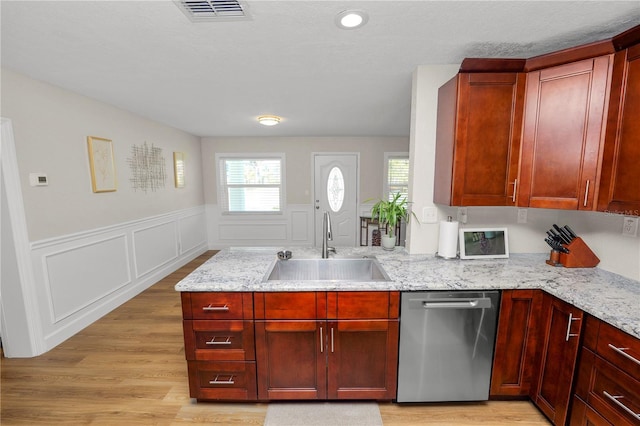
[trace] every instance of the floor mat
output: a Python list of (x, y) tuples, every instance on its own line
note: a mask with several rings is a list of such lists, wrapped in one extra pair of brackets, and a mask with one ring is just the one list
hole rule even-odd
[(379, 426), (383, 425), (378, 406), (376, 402), (331, 402), (285, 402), (270, 402), (268, 407), (264, 426)]

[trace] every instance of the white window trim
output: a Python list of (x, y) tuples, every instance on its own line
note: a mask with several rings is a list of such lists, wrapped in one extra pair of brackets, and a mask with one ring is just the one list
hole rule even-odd
[[(269, 215), (281, 215), (285, 214), (286, 206), (286, 158), (285, 153), (256, 153), (249, 152), (245, 153), (215, 153), (216, 178), (217, 200), (222, 215), (237, 216), (247, 216), (252, 215), (256, 216)], [(226, 203), (224, 198), (226, 193), (224, 189), (226, 185), (222, 184), (225, 180), (224, 169), (221, 165), (221, 161), (227, 159), (279, 159), (281, 163), (280, 203), (280, 211), (268, 211), (234, 212), (223, 210)]]
[[(383, 197), (387, 197), (389, 190), (389, 186), (388, 182), (389, 180), (388, 173), (389, 159), (396, 158), (405, 158), (409, 161), (410, 156), (409, 152), (384, 152), (384, 162), (383, 185)], [(409, 178), (410, 180), (410, 175)]]

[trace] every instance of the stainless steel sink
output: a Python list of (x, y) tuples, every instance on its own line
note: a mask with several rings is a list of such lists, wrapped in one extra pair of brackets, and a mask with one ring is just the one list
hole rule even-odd
[(331, 258), (329, 259), (302, 259), (276, 260), (264, 277), (263, 282), (278, 280), (295, 281), (392, 281), (376, 259), (370, 258)]

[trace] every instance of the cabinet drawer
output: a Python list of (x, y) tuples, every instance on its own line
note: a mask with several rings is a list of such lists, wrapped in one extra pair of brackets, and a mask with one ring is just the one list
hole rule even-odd
[(329, 292), (327, 295), (327, 301), (328, 311), (327, 318), (332, 319), (397, 319), (399, 315), (399, 292), (377, 291), (366, 291), (364, 292)]
[(193, 292), (189, 293), (182, 293), (183, 313), (184, 318), (189, 319), (252, 319), (253, 315), (253, 301), (251, 293), (217, 292)]
[(619, 330), (602, 321), (599, 330), (597, 348), (597, 353), (604, 358), (637, 380), (640, 380), (640, 340)]
[(591, 351), (584, 349), (582, 355), (579, 379), (576, 388), (577, 395), (608, 421), (616, 425), (638, 425), (640, 421), (640, 382), (634, 379)]
[(265, 293), (255, 293), (255, 319), (307, 319), (326, 318), (327, 302), (326, 292), (270, 292)]
[(256, 373), (255, 362), (214, 362), (188, 361), (188, 368), (190, 392), (190, 396), (197, 399), (214, 400), (257, 400)]
[(574, 395), (572, 406), (570, 424), (572, 426), (611, 426), (611, 423), (608, 422), (594, 410), (578, 397)]
[(187, 360), (223, 360), (236, 361), (255, 360), (254, 337), (254, 330), (253, 321), (232, 320), (228, 321), (194, 320), (185, 320), (183, 324), (185, 341), (185, 352)]

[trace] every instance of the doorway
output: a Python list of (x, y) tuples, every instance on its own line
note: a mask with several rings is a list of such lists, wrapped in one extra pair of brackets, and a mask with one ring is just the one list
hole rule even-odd
[(331, 246), (345, 246), (352, 247), (356, 245), (356, 236), (358, 224), (357, 219), (358, 172), (359, 154), (355, 153), (351, 154), (314, 154), (314, 213), (315, 247), (322, 246), (322, 218), (325, 211), (329, 212), (332, 226), (333, 241), (329, 242)]

